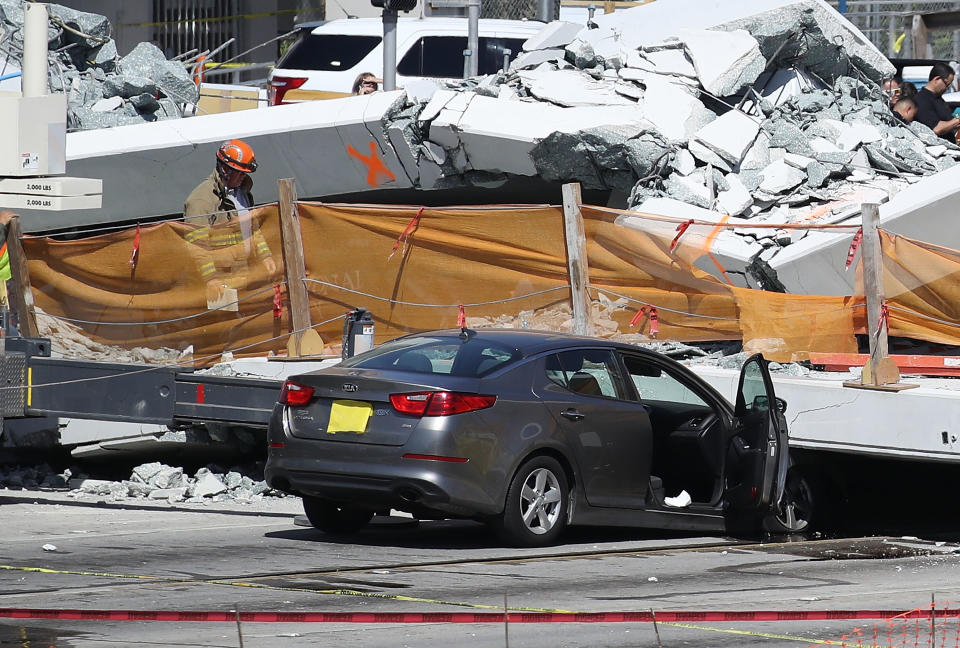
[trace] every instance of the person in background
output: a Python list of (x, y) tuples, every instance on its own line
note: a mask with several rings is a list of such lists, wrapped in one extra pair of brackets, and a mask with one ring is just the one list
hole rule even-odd
[(379, 79), (377, 79), (373, 73), (367, 72), (360, 74), (355, 80), (352, 87), (352, 95), (362, 95), (374, 93), (379, 90)]
[(206, 285), (208, 302), (215, 302), (222, 298), (225, 287), (245, 287), (250, 258), (257, 258), (271, 276), (276, 273), (277, 267), (267, 243), (255, 219), (251, 218), (249, 211), (254, 205), (251, 174), (258, 168), (252, 148), (244, 140), (234, 139), (222, 143), (216, 154), (216, 166), (214, 172), (194, 189), (184, 203), (184, 221), (195, 226), (185, 237), (187, 241), (196, 245), (198, 270)]
[(915, 99), (918, 92), (916, 85), (909, 81), (904, 81), (901, 83), (900, 90), (901, 90), (900, 97), (902, 99)]
[(917, 109), (915, 120), (929, 127), (936, 135), (954, 142), (954, 133), (960, 125), (960, 118), (954, 116), (943, 97), (953, 83), (955, 76), (953, 69), (945, 62), (937, 62), (931, 68), (928, 83), (918, 91), (917, 95), (914, 99)]
[(894, 115), (900, 119), (905, 124), (910, 124), (916, 118), (917, 107), (914, 99), (902, 98), (897, 101), (893, 107)]
[(882, 85), (883, 91), (887, 98), (891, 108), (891, 110), (901, 97), (901, 91), (902, 80), (898, 75), (893, 77), (884, 79)]

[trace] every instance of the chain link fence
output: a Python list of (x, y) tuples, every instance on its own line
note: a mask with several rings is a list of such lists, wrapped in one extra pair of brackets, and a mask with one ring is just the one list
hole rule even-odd
[[(483, 0), (481, 7), (481, 18), (491, 18), (521, 20), (538, 20), (538, 8), (543, 0)], [(552, 20), (559, 19), (559, 0), (552, 0), (551, 4), (553, 9)]]
[[(914, 53), (911, 30), (913, 15), (960, 10), (960, 2), (931, 1), (921, 0), (845, 0), (845, 17), (861, 30), (884, 54), (891, 58), (932, 58), (960, 60), (960, 33), (956, 30), (930, 30), (928, 39), (929, 51), (925, 53)], [(831, 0), (830, 4), (836, 8), (840, 8), (840, 0)]]

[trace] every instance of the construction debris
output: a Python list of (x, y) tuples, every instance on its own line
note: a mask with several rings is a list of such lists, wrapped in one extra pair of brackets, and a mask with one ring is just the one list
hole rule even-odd
[[(476, 183), (477, 172), (539, 176), (549, 181), (578, 181), (587, 189), (616, 190), (628, 196), (628, 208), (642, 212), (687, 218), (683, 212), (693, 206), (713, 214), (695, 217), (716, 222), (725, 215), (760, 223), (833, 223), (856, 215), (861, 202), (882, 202), (922, 177), (953, 167), (960, 159), (960, 148), (917, 123), (906, 125), (893, 114), (879, 84), (894, 68), (859, 31), (822, 0), (743, 0), (705, 8), (693, 0), (664, 0), (597, 18), (598, 29), (575, 29), (570, 23), (552, 22), (524, 44), (524, 52), (505, 74), (450, 84), (422, 105), (410, 100), (393, 108), (408, 124), (413, 110), (417, 127), (390, 141), (401, 153), (412, 180), (424, 189)], [(763, 254), (768, 263), (779, 249), (804, 237), (770, 229), (760, 232), (743, 227), (727, 249), (730, 237), (718, 238), (713, 250), (742, 270)]]
[(91, 496), (117, 501), (133, 499), (165, 500), (171, 503), (205, 503), (225, 501), (255, 502), (267, 497), (285, 497), (284, 493), (269, 488), (264, 482), (261, 463), (227, 469), (215, 465), (199, 468), (192, 477), (186, 474), (183, 468), (170, 466), (159, 462), (151, 462), (134, 467), (128, 479), (117, 480), (90, 478), (82, 469), (74, 467), (58, 472), (49, 465), (27, 466), (12, 465), (0, 467), (0, 487), (9, 490), (23, 490), (46, 489), (68, 490), (72, 496), (82, 500)]
[(54, 317), (35, 306), (35, 311), (39, 335), (51, 339), (51, 355), (55, 357), (74, 358), (115, 362), (155, 364), (190, 364), (192, 357), (192, 349), (186, 353), (173, 349), (162, 347), (157, 348), (137, 347), (128, 349), (123, 347), (101, 344), (92, 340), (78, 327), (65, 320)]
[[(199, 90), (182, 62), (168, 61), (163, 53), (152, 43), (140, 43), (127, 56), (119, 57), (114, 39), (110, 38), (111, 26), (105, 16), (75, 10), (56, 4), (48, 4), (51, 22), (48, 30), (50, 55), (49, 88), (51, 92), (66, 93), (68, 102), (68, 128), (74, 130), (94, 129), (183, 117), (182, 105), (195, 103), (199, 97)], [(22, 0), (0, 0), (0, 74), (6, 75), (20, 70), (22, 66), (24, 13)]]

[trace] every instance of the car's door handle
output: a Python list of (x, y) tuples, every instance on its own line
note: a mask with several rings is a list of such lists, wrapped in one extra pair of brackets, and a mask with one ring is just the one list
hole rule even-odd
[(574, 409), (568, 409), (561, 412), (561, 416), (573, 421), (578, 421), (584, 419), (585, 415), (580, 413)]

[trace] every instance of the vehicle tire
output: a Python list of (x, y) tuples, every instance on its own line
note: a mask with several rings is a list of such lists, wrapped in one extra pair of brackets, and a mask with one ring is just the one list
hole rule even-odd
[(786, 481), (778, 512), (766, 516), (763, 522), (763, 527), (765, 531), (776, 534), (806, 534), (813, 531), (812, 524), (815, 519), (818, 503), (818, 484), (813, 474), (796, 466), (791, 466), (788, 470)]
[(375, 513), (369, 510), (347, 506), (341, 506), (329, 501), (313, 497), (303, 497), (303, 505), (306, 516), (312, 526), (327, 533), (336, 534), (344, 534), (357, 532), (369, 523)]
[(566, 475), (558, 461), (549, 456), (539, 456), (528, 461), (519, 468), (508, 487), (503, 514), (494, 523), (494, 527), (503, 541), (515, 546), (543, 546), (553, 543), (561, 534), (566, 526), (569, 501), (569, 490)]

